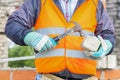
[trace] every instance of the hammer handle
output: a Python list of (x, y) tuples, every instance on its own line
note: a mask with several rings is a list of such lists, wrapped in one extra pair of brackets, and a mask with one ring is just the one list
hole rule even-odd
[(57, 42), (60, 40), (58, 36), (57, 36), (52, 39), (56, 40), (54, 41)]
[(61, 39), (70, 34), (73, 32), (75, 32), (71, 29), (62, 34), (53, 38), (57, 43), (60, 39)]

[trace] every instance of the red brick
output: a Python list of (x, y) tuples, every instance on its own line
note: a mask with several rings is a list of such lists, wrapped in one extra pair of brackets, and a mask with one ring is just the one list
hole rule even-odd
[[(11, 74), (12, 73), (11, 75), (12, 77), (11, 76), (12, 80), (34, 80), (35, 79), (36, 71), (34, 70), (12, 70)], [(105, 73), (104, 77), (105, 75), (105, 80), (119, 80), (120, 78), (120, 69), (118, 70), (104, 70), (104, 75)], [(10, 80), (10, 71), (8, 70), (0, 70), (0, 80)], [(99, 79), (100, 78), (101, 72), (102, 71), (98, 70), (96, 75)]]
[(13, 80), (34, 80), (35, 78), (36, 72), (32, 70), (15, 70), (17, 71), (13, 71)]
[[(104, 74), (105, 80), (114, 80), (112, 79), (118, 80), (119, 79), (120, 80), (120, 70), (104, 70)], [(101, 72), (102, 71), (98, 70), (96, 76), (96, 77), (100, 78)]]
[(97, 71), (96, 77), (100, 78), (101, 72), (102, 71), (98, 70)]
[(8, 70), (0, 70), (0, 80), (10, 80), (10, 71)]
[(105, 73), (105, 78), (110, 80), (111, 79), (120, 79), (120, 70), (106, 70)]

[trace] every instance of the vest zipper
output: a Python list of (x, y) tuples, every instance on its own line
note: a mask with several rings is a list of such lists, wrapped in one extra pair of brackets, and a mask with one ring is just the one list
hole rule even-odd
[[(65, 63), (65, 67), (67, 67), (66, 62), (67, 61), (66, 58), (66, 38), (65, 36), (64, 43), (64, 47), (65, 51), (64, 51)], [(66, 26), (65, 28), (65, 33), (66, 31)]]

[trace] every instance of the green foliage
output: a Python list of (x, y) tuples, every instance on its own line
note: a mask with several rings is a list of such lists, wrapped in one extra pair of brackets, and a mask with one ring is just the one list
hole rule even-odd
[[(34, 53), (33, 49), (31, 47), (25, 46), (16, 46), (14, 47), (9, 49), (9, 58), (12, 57), (12, 58), (15, 57), (19, 57), (28, 56), (35, 55), (32, 53)], [(17, 61), (13, 61), (8, 63), (9, 67), (13, 67), (14, 68), (27, 66), (28, 67), (35, 67), (34, 64), (34, 60), (32, 59), (30, 60), (25, 60)]]

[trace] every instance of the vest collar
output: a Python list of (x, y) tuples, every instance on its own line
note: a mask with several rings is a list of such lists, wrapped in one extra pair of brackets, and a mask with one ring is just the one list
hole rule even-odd
[[(63, 15), (63, 11), (60, 3), (59, 0), (53, 0), (55, 4), (59, 9), (62, 13)], [(78, 0), (77, 4), (74, 11), (75, 12), (77, 9), (85, 0)], [(73, 13), (73, 14), (74, 14), (75, 13)]]

